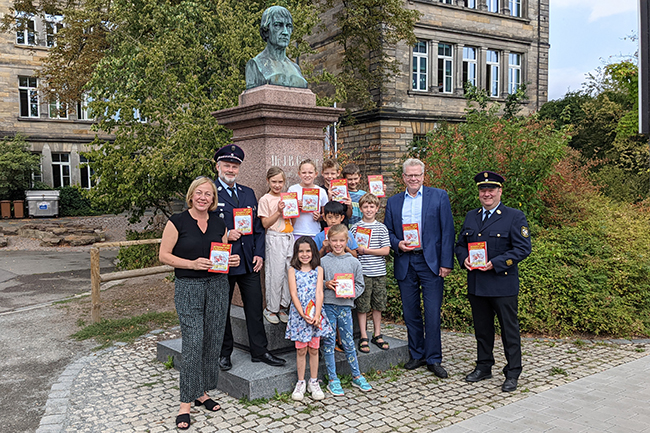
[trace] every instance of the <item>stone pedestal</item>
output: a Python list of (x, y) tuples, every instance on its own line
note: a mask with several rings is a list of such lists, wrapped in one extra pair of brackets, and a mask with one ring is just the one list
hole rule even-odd
[(212, 113), (219, 123), (233, 131), (233, 142), (245, 151), (245, 159), (242, 165), (238, 182), (254, 189), (258, 198), (267, 192), (266, 172), (270, 166), (278, 166), (284, 170), (287, 176), (287, 187), (298, 182), (298, 165), (302, 160), (311, 159), (315, 161), (320, 171), (323, 155), (324, 128), (337, 120), (344, 110), (330, 107), (320, 107), (316, 105), (316, 96), (310, 89), (293, 88), (270, 85), (265, 85), (244, 91), (239, 97), (239, 106)]

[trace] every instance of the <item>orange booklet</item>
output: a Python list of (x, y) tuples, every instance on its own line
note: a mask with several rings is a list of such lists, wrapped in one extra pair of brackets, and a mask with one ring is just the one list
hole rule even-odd
[(330, 228), (329, 226), (324, 228), (324, 240), (328, 240), (328, 232)]
[(410, 247), (421, 247), (420, 239), (419, 228), (417, 223), (413, 223), (411, 224), (403, 224), (404, 239)]
[(244, 235), (253, 234), (253, 223), (252, 208), (233, 208), (234, 228), (239, 231)]
[(468, 249), (470, 265), (469, 269), (474, 269), (485, 268), (487, 265), (487, 246), (485, 241), (481, 242), (474, 242), (468, 243)]
[(334, 280), (336, 283), (336, 297), (347, 298), (355, 298), (355, 292), (354, 275), (351, 273), (338, 273), (334, 275)]
[(378, 197), (385, 197), (385, 188), (383, 180), (383, 175), (368, 175), (369, 192)]
[(358, 245), (368, 249), (369, 246), (370, 238), (372, 230), (372, 229), (369, 228), (357, 227), (355, 237), (355, 239)]
[(281, 193), (281, 198), (283, 202), (284, 200), (285, 206), (283, 209), (283, 218), (297, 218), (300, 214), (298, 205), (297, 192), (289, 192), (285, 193)]
[(302, 212), (316, 212), (320, 210), (319, 188), (302, 188)]
[[(313, 300), (310, 300), (305, 308), (304, 313), (309, 317), (313, 319), (315, 316), (316, 308), (315, 304)], [(323, 317), (321, 316), (320, 324), (319, 325), (319, 329), (322, 329)]]
[(213, 263), (212, 267), (208, 270), (209, 272), (222, 273), (228, 273), (229, 269), (229, 259), (231, 251), (231, 244), (227, 244), (212, 242), (211, 245), (210, 259)]
[(337, 201), (341, 202), (344, 199), (348, 197), (347, 179), (335, 179), (330, 182), (330, 186), (331, 198), (333, 201)]

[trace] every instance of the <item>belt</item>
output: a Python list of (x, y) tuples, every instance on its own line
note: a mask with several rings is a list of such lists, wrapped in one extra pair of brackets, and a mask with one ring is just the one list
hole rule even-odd
[(416, 250), (411, 251), (408, 253), (413, 254), (423, 254), (423, 250), (422, 249), (418, 249)]

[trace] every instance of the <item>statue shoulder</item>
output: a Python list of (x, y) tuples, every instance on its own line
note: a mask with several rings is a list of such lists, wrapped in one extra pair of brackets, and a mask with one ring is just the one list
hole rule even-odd
[(246, 65), (245, 73), (246, 85), (246, 89), (248, 89), (259, 86), (265, 83), (266, 79), (260, 69), (260, 65), (257, 63), (257, 58), (259, 55), (254, 58), (249, 60)]

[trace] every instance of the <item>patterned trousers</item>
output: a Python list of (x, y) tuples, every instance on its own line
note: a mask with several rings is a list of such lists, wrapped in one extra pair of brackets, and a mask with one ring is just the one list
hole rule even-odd
[(219, 356), (222, 344), (229, 303), (229, 286), (227, 277), (225, 273), (205, 278), (175, 278), (175, 304), (180, 323), (182, 336), (182, 360), (180, 372), (180, 402), (188, 403), (202, 396), (204, 392), (217, 387), (219, 371)]
[(324, 304), (322, 308), (334, 331), (326, 335), (323, 341), (323, 353), (330, 381), (338, 378), (336, 371), (335, 353), (336, 335), (337, 327), (340, 334), (341, 342), (345, 355), (351, 369), (352, 377), (355, 378), (361, 375), (353, 338), (353, 324), (351, 310), (351, 306), (341, 306), (330, 304)]

